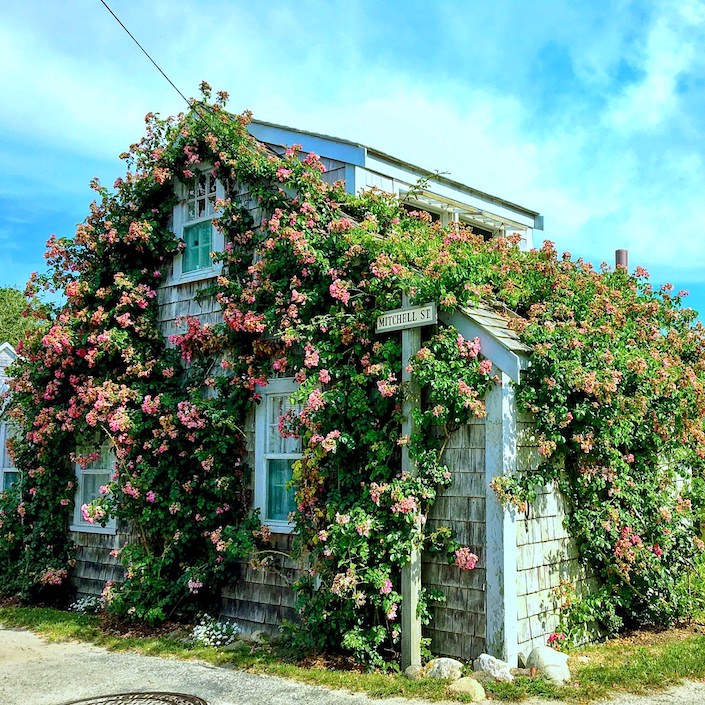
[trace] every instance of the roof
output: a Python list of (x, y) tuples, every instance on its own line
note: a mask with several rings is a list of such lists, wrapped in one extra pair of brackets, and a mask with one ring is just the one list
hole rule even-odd
[(521, 371), (528, 367), (528, 357), (531, 352), (531, 348), (522, 343), (517, 333), (510, 328), (509, 320), (517, 315), (507, 310), (501, 313), (486, 304), (476, 304), (472, 306), (463, 306), (449, 312), (441, 312), (440, 317), (443, 322), (456, 328), (466, 339), (479, 338), (483, 355), (492, 361), (494, 365), (516, 382), (520, 381)]
[(527, 354), (531, 352), (531, 348), (522, 343), (516, 332), (509, 327), (509, 319), (518, 317), (516, 313), (506, 310), (506, 316), (503, 316), (494, 309), (482, 304), (478, 304), (471, 307), (461, 307), (462, 313), (483, 327), (492, 335), (500, 341), (507, 349), (519, 354)]
[[(430, 175), (434, 181), (464, 193), (519, 213), (535, 221), (534, 227), (541, 229), (541, 216), (539, 212), (474, 188), (460, 182), (410, 163), (371, 147), (346, 139), (300, 129), (260, 120), (252, 120), (248, 128), (258, 140), (288, 148), (288, 137), (284, 133), (309, 138), (310, 144), (303, 144), (308, 140), (302, 140), (302, 146), (305, 151), (315, 151), (327, 157), (337, 157), (349, 163), (364, 167), (368, 166), (367, 157), (379, 160), (408, 171), (417, 173), (421, 177)], [(338, 147), (338, 154), (324, 154), (322, 149), (323, 143)]]

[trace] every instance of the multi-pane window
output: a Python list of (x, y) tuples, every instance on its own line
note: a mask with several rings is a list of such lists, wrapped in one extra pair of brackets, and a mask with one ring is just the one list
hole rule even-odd
[(185, 244), (182, 262), (182, 273), (192, 272), (213, 266), (210, 254), (213, 249), (213, 232), (212, 219), (215, 214), (215, 206), (217, 190), (217, 180), (210, 172), (199, 172), (194, 179), (186, 188), (186, 197), (183, 207), (183, 231), (182, 238)]
[(7, 443), (11, 436), (11, 429), (10, 424), (4, 421), (0, 423), (0, 491), (8, 489), (19, 480), (19, 473), (15, 467), (8, 450)]
[(295, 494), (291, 484), (293, 463), (302, 456), (300, 439), (283, 436), (280, 430), (280, 420), (294, 407), (289, 398), (296, 388), (295, 382), (290, 379), (271, 380), (262, 391), (262, 400), (257, 410), (256, 437), (256, 453), (255, 504), (260, 508), (262, 521), (273, 528), (288, 532), (291, 528), (288, 519), (290, 513), (295, 510)]
[[(77, 483), (77, 488), (75, 498), (74, 519), (71, 529), (75, 531), (85, 531), (97, 533), (115, 533), (115, 519), (110, 519), (104, 528), (98, 523), (92, 523), (86, 520), (82, 514), (81, 507), (102, 496), (101, 488), (107, 485), (111, 481), (115, 466), (115, 456), (111, 446), (106, 442), (98, 450), (98, 455), (85, 466), (77, 462), (75, 468)], [(84, 458), (90, 457), (91, 449), (80, 449), (77, 455)]]

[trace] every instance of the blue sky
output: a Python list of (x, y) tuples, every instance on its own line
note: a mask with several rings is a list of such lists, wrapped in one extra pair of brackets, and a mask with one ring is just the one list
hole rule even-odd
[[(576, 256), (613, 263), (615, 248), (629, 248), (631, 269), (639, 263), (651, 272), (653, 282), (691, 290), (689, 305), (705, 312), (705, 243), (698, 214), (705, 206), (705, 0), (654, 1), (470, 0), (453, 2), (297, 0), (254, 3), (249, 0), (112, 1), (108, 3), (185, 95), (195, 96), (201, 79), (231, 94), (231, 110), (251, 109), (257, 118), (360, 142), (543, 213), (546, 221), (545, 237)], [(32, 271), (43, 269), (43, 245), (50, 234), (70, 235), (87, 214), (92, 195), (87, 183), (96, 175), (107, 185), (123, 172), (117, 156), (141, 136), (147, 111), (170, 115), (184, 109), (184, 103), (97, 0), (0, 0), (0, 164), (0, 286), (22, 286)]]

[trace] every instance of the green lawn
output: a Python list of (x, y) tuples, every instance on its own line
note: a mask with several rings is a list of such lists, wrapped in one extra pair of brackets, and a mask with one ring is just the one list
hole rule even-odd
[[(149, 635), (122, 632), (103, 628), (98, 617), (45, 608), (0, 607), (0, 626), (27, 628), (50, 640), (74, 640), (87, 641), (114, 650), (130, 650), (150, 655), (188, 659), (196, 658), (218, 665), (227, 664), (236, 668), (294, 679), (310, 684), (362, 692), (375, 697), (413, 697), (432, 700), (451, 699), (462, 701), (462, 696), (454, 698), (447, 690), (447, 683), (432, 680), (413, 682), (398, 674), (364, 673), (343, 668), (334, 661), (311, 657), (305, 661), (295, 660), (291, 652), (279, 644), (251, 644), (241, 641), (233, 650), (224, 651), (186, 644), (187, 629), (177, 627)], [(660, 632), (644, 632), (572, 652), (570, 664), (574, 678), (571, 685), (559, 688), (541, 678), (518, 677), (513, 684), (497, 683), (484, 684), (490, 697), (505, 701), (517, 701), (532, 696), (575, 702), (589, 702), (617, 691), (640, 693), (677, 683), (682, 680), (705, 678), (705, 636), (697, 626)]]

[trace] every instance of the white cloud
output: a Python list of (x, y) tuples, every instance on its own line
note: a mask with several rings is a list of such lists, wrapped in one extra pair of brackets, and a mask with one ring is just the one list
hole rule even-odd
[(630, 85), (614, 99), (606, 114), (605, 125), (629, 132), (646, 130), (660, 126), (682, 108), (679, 87), (680, 80), (687, 74), (702, 66), (702, 44), (705, 27), (705, 6), (696, 2), (680, 4), (665, 4), (649, 32), (639, 55), (631, 60), (644, 74), (638, 82)]
[[(258, 7), (236, 2), (204, 4), (155, 2), (146, 7), (116, 0), (112, 6), (186, 96), (194, 95), (201, 78), (232, 93), (234, 109), (252, 108), (257, 118), (358, 141), (427, 168), (450, 172), (450, 177), (544, 213), (548, 231), (559, 247), (597, 260), (610, 259), (616, 246), (627, 245), (641, 263), (668, 264), (678, 236), (688, 271), (705, 270), (705, 239), (698, 237), (695, 218), (705, 197), (702, 157), (703, 123), (683, 82), (701, 73), (705, 10), (703, 2), (655, 3), (641, 26), (633, 3), (618, 2), (609, 11), (558, 2), (543, 2), (539, 14), (520, 3), (477, 15), (462, 14), (451, 2), (443, 4), (447, 46), (437, 48), (419, 25), (419, 63), (405, 63), (381, 46), (368, 46), (367, 24), (376, 21), (372, 3), (349, 3), (344, 16), (327, 16), (328, 5), (309, 1), (292, 8), (278, 4)], [(0, 90), (5, 98), (0, 124), (10, 139), (36, 142), (48, 151), (41, 174), (35, 157), (31, 178), (48, 191), (53, 181), (59, 191), (87, 194), (85, 160), (109, 160), (140, 136), (147, 110), (169, 114), (184, 108), (182, 101), (101, 7), (86, 10), (83, 2), (65, 2), (53, 17), (40, 19), (46, 3), (32, 5), (35, 15), (22, 23), (19, 9), (0, 26)], [(574, 73), (557, 86), (528, 82), (542, 47), (557, 42), (566, 51)], [(423, 72), (424, 53), (447, 50), (448, 71)], [(21, 157), (7, 157), (18, 180), (29, 176)], [(620, 65), (630, 63), (632, 83), (618, 91)], [(48, 152), (60, 149), (66, 172), (62, 179), (60, 162)], [(527, 14), (517, 36), (517, 15)]]

